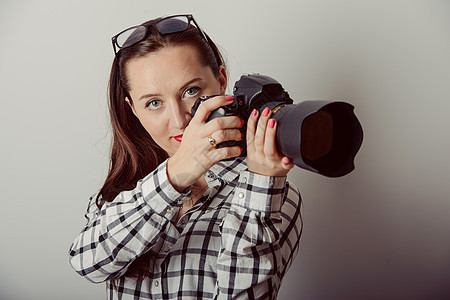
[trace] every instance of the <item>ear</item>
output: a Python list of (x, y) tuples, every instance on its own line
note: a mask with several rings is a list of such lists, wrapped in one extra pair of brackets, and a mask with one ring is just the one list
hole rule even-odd
[(134, 115), (137, 117), (136, 111), (134, 106), (128, 97), (126, 97), (125, 100), (130, 107)]
[(227, 86), (227, 73), (225, 67), (222, 65), (221, 65), (219, 70), (219, 74), (220, 92), (222, 94), (224, 94), (226, 90)]

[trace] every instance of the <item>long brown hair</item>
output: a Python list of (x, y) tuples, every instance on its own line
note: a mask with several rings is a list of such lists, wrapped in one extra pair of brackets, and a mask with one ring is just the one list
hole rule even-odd
[[(147, 175), (169, 157), (166, 151), (159, 147), (137, 119), (126, 101), (126, 96), (131, 101), (129, 94), (129, 84), (126, 75), (126, 64), (131, 59), (141, 57), (168, 47), (186, 44), (194, 46), (199, 53), (200, 63), (206, 66), (210, 66), (214, 74), (219, 78), (220, 65), (224, 65), (222, 56), (213, 41), (207, 36), (209, 44), (204, 39), (197, 28), (191, 25), (186, 31), (162, 35), (151, 25), (146, 39), (130, 47), (122, 49), (114, 59), (111, 70), (108, 89), (109, 95), (108, 103), (113, 135), (111, 149), (109, 169), (107, 177), (96, 198), (96, 203), (99, 208), (106, 202), (111, 202), (122, 191), (133, 189), (138, 181)], [(132, 262), (125, 275), (142, 280), (150, 270), (150, 262), (151, 256), (148, 252)], [(157, 20), (152, 20), (142, 24), (146, 25)]]

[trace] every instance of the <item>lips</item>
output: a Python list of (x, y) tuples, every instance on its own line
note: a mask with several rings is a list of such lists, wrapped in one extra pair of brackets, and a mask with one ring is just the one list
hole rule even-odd
[(173, 137), (176, 141), (181, 142), (182, 140), (183, 134), (181, 134)]

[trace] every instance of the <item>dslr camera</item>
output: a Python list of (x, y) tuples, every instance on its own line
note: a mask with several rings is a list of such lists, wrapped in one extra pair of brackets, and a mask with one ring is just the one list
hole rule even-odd
[[(361, 125), (353, 111), (354, 107), (346, 102), (321, 100), (305, 101), (295, 104), (281, 84), (271, 77), (257, 74), (242, 75), (235, 85), (233, 90), (234, 98), (233, 103), (219, 108), (211, 112), (207, 121), (220, 117), (229, 116), (237, 116), (246, 121), (254, 108), (261, 113), (267, 106), (271, 111), (271, 117), (277, 121), (278, 125), (276, 137), (277, 150), (282, 154), (290, 158), (296, 166), (329, 177), (339, 177), (350, 173), (354, 168), (354, 159), (362, 143), (363, 133)], [(217, 147), (241, 146), (244, 150), (241, 155), (246, 155), (246, 143), (245, 138), (240, 141), (228, 141), (218, 144)], [(191, 110), (191, 116), (193, 117), (200, 103), (214, 96), (204, 96), (197, 99)], [(245, 137), (246, 130), (245, 125), (241, 130)]]

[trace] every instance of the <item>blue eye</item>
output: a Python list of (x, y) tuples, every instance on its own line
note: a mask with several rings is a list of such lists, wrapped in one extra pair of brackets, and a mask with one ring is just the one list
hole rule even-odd
[(145, 107), (148, 108), (152, 109), (150, 110), (155, 110), (159, 108), (161, 105), (161, 101), (159, 100), (150, 100), (150, 101), (146, 103)]
[(198, 94), (201, 89), (202, 88), (196, 87), (191, 87), (187, 89), (186, 89), (184, 93), (185, 96), (188, 97), (192, 97)]

